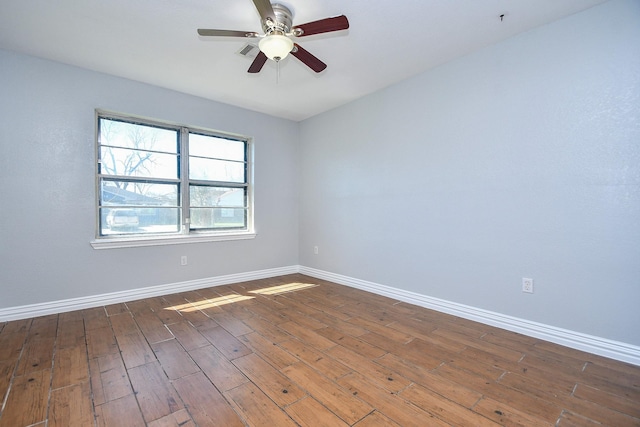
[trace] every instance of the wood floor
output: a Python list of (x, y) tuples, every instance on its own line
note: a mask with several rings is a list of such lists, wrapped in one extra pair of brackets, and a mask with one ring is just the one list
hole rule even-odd
[(0, 324), (0, 427), (41, 426), (163, 427), (168, 426), (433, 426), (640, 426), (640, 367), (629, 365), (302, 275), (295, 275), (218, 287), (91, 309)]

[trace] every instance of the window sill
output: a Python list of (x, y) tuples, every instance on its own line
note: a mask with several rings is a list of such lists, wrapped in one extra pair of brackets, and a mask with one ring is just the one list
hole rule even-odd
[(245, 240), (256, 238), (256, 232), (244, 232), (242, 233), (235, 233), (208, 235), (204, 234), (196, 235), (149, 236), (106, 238), (96, 239), (90, 242), (91, 246), (95, 249), (110, 249), (136, 247), (155, 246), (213, 242), (222, 241)]

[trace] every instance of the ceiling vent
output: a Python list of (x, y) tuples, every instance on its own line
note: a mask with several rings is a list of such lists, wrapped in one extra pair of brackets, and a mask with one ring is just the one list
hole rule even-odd
[(237, 53), (243, 56), (245, 56), (251, 58), (255, 58), (257, 55), (259, 51), (259, 47), (254, 44), (248, 43), (242, 47)]

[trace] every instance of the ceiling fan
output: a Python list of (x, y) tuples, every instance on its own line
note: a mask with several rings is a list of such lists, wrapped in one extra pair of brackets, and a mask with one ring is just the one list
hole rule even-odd
[(250, 31), (223, 30), (217, 29), (197, 29), (199, 36), (259, 38), (259, 47), (260, 51), (249, 68), (248, 73), (259, 73), (268, 58), (277, 62), (283, 59), (290, 53), (318, 74), (327, 67), (327, 65), (296, 43), (292, 42), (291, 37), (300, 37), (348, 29), (349, 23), (345, 15), (323, 19), (292, 27), (292, 12), (285, 6), (277, 3), (271, 4), (269, 0), (252, 0), (260, 16), (264, 34)]

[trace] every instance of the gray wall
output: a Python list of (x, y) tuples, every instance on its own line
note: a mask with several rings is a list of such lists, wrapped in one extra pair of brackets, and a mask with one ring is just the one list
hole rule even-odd
[[(640, 1), (624, 0), (608, 3), (497, 44), (302, 123), (301, 128), (300, 264), (305, 266), (597, 336), (640, 346)], [(532, 277), (535, 282), (535, 294), (521, 293), (521, 277)]]
[[(139, 83), (6, 51), (0, 52), (0, 308), (80, 297), (230, 274), (297, 265), (298, 260), (296, 160), (299, 134), (299, 124)], [(120, 249), (94, 250), (89, 243), (95, 236), (95, 137), (94, 108), (99, 108), (251, 136), (255, 144), (255, 204), (257, 237), (252, 240)], [(180, 255), (188, 255), (188, 266), (180, 266)]]

